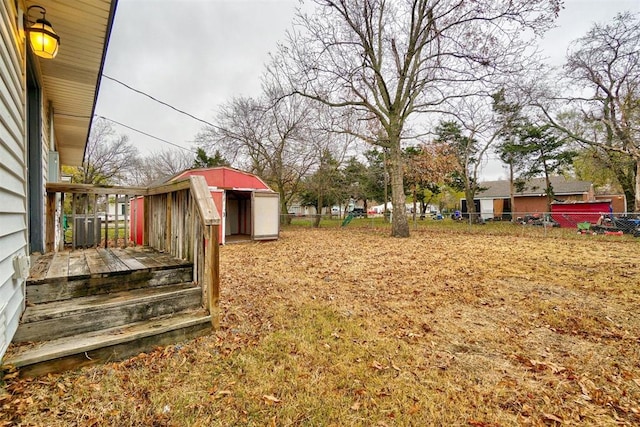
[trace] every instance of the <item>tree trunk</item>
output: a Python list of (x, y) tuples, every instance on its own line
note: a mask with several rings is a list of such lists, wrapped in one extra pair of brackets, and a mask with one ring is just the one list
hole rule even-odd
[(614, 171), (619, 184), (621, 186), (626, 199), (626, 210), (629, 212), (637, 211), (636, 197), (638, 185), (637, 183), (638, 179), (637, 172), (633, 177), (629, 177), (625, 174), (621, 172)]
[(399, 135), (389, 136), (390, 140), (389, 161), (389, 169), (391, 181), (392, 204), (393, 208), (392, 228), (391, 237), (409, 237), (410, 233), (406, 210), (406, 199), (404, 191), (403, 174), (404, 170), (400, 145), (400, 139)]
[(383, 212), (385, 222), (387, 222), (389, 218), (388, 205), (388, 174), (387, 159), (386, 152), (387, 151), (383, 150), (383, 157), (384, 179), (384, 214)]
[(321, 192), (318, 196), (317, 204), (316, 209), (316, 216), (313, 225), (314, 228), (319, 228), (322, 213), (323, 199)]
[(417, 199), (416, 201), (417, 193), (416, 187), (414, 184), (413, 189), (413, 206), (412, 219), (415, 224), (417, 217)]
[[(554, 197), (554, 193), (550, 178), (550, 174), (549, 169), (547, 165), (547, 161), (543, 159), (543, 169), (545, 177), (545, 182), (546, 186), (545, 193), (547, 201), (547, 205), (546, 212), (551, 212), (551, 205), (553, 201)], [(541, 150), (540, 156), (544, 159), (547, 153)]]
[(545, 170), (545, 177), (546, 187), (545, 191), (547, 202), (547, 207), (546, 212), (551, 212), (551, 204), (553, 201), (554, 195), (552, 186), (549, 175), (548, 175)]
[(640, 158), (638, 158), (637, 160), (636, 158), (635, 175), (635, 204), (634, 208), (635, 212), (640, 212)]
[(509, 174), (510, 196), (510, 204), (511, 218), (511, 222), (515, 222), (516, 220), (515, 203), (515, 197), (514, 172), (513, 163), (509, 163)]
[(283, 192), (279, 190), (280, 206), (281, 212), (280, 219), (280, 223), (284, 225), (290, 225), (291, 223), (292, 218), (291, 217), (288, 213), (288, 209)]
[(606, 157), (602, 157), (601, 159), (605, 164), (605, 166), (611, 169), (625, 196), (626, 202), (626, 211), (629, 212), (637, 211), (636, 204), (637, 173), (638, 165), (638, 160), (631, 158), (629, 163), (621, 162), (614, 157), (620, 154), (605, 150)]
[(474, 195), (472, 190), (466, 182), (465, 187), (465, 198), (467, 206), (467, 213), (469, 216), (469, 223), (479, 222), (478, 218), (477, 218), (474, 200)]

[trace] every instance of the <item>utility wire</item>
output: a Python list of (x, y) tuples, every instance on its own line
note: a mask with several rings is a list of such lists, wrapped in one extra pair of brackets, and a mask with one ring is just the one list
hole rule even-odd
[[(193, 150), (183, 147), (179, 145), (147, 133), (109, 118), (97, 114), (93, 116), (99, 118), (100, 118), (116, 124), (136, 132), (157, 140), (176, 147), (186, 151), (198, 154)], [(89, 119), (91, 116), (76, 115), (61, 113), (53, 113), (58, 116)]]
[(136, 132), (165, 143), (183, 150), (193, 153), (197, 154), (197, 152), (193, 150), (183, 147), (177, 144), (155, 136), (140, 130), (134, 128), (124, 124), (112, 119), (99, 115), (94, 116), (103, 119), (121, 126)]
[(212, 127), (216, 129), (222, 130), (223, 129), (205, 120), (200, 118), (193, 115), (170, 104), (160, 100), (142, 91), (132, 87), (125, 83), (115, 78), (109, 76), (103, 73), (102, 76), (123, 86), (130, 90), (147, 97), (158, 103), (159, 103), (193, 119)]

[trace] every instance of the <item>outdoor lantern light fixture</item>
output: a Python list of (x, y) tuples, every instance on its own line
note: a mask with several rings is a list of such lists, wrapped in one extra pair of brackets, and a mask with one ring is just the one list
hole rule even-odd
[[(50, 59), (54, 58), (56, 56), (60, 42), (60, 38), (53, 29), (50, 22), (45, 19), (46, 10), (40, 6), (35, 5), (29, 7), (27, 10), (27, 23), (31, 25), (26, 30), (29, 37), (31, 48), (35, 55), (43, 58)], [(34, 8), (38, 9), (42, 16), (34, 22), (28, 20), (29, 11)]]

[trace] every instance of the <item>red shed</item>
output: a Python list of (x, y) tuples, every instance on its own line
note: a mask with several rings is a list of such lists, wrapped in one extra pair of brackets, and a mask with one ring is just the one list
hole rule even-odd
[(554, 221), (558, 222), (561, 227), (576, 227), (578, 223), (585, 222), (596, 224), (601, 215), (605, 214), (607, 215), (612, 212), (611, 200), (595, 200), (593, 201), (583, 201), (553, 202), (551, 205), (551, 215)]
[[(252, 174), (228, 167), (207, 168), (187, 170), (167, 180), (169, 182), (195, 175), (204, 176), (222, 221), (220, 229), (219, 241), (222, 245), (227, 242), (245, 240), (266, 240), (277, 239), (279, 235), (280, 213), (279, 195), (268, 187), (260, 178)], [(142, 221), (142, 200), (137, 200), (131, 210), (138, 221)], [(138, 235), (134, 237), (137, 243), (142, 243), (142, 236)]]

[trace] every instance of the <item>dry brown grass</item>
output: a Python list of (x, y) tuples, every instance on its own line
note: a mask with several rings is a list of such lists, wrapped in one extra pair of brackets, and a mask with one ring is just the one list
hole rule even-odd
[(128, 361), (34, 380), (8, 379), (7, 394), (0, 398), (1, 419), (10, 425), (276, 425), (400, 425), (634, 425), (640, 423), (640, 262), (637, 258), (639, 241), (585, 238), (543, 238), (521, 235), (486, 235), (452, 231), (418, 230), (408, 239), (389, 239), (387, 229), (352, 229), (286, 230), (279, 241), (225, 246), (221, 251), (223, 329), (211, 336), (139, 356)]

